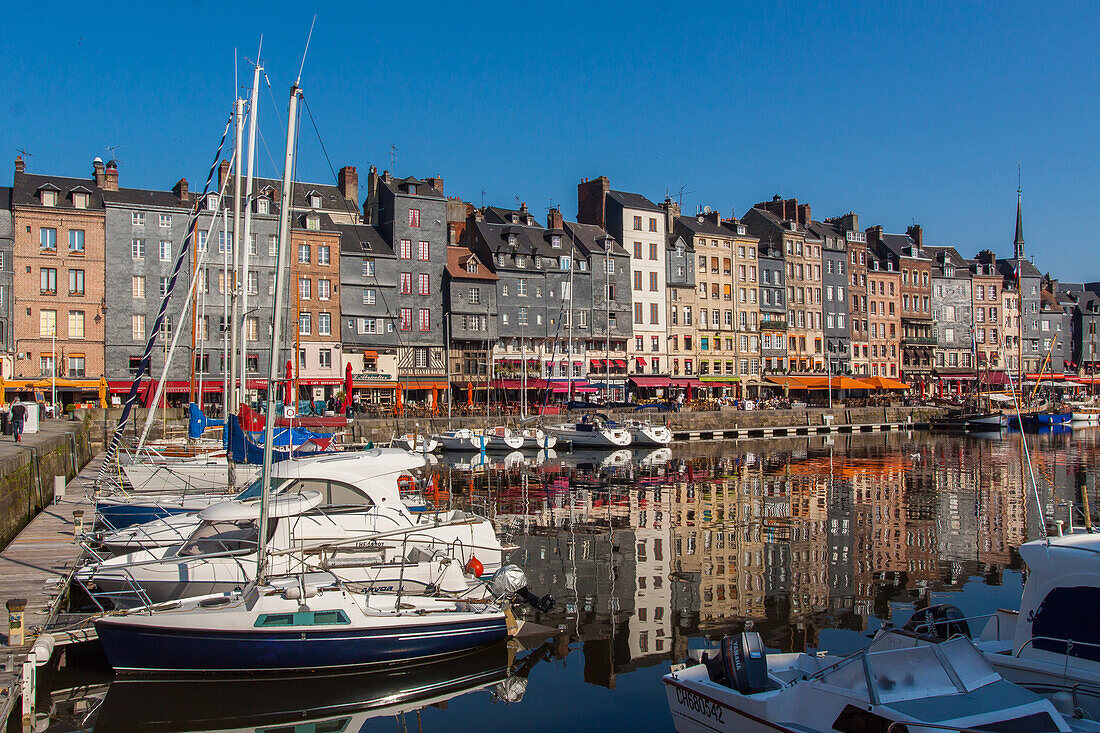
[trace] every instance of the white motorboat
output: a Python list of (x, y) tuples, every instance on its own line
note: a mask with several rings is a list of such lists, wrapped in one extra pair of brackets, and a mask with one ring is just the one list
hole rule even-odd
[(1018, 549), (1029, 571), (1018, 611), (1000, 610), (988, 620), (977, 642), (995, 668), (1008, 680), (1054, 698), (1058, 702), (1083, 711), (1089, 718), (1100, 719), (1100, 622), (1092, 614), (1100, 604), (1100, 533), (1081, 533), (1026, 542)]
[(665, 446), (672, 442), (673, 438), (672, 431), (665, 425), (655, 424), (645, 421), (628, 420), (616, 424), (629, 429), (634, 446), (658, 447)]
[(134, 493), (226, 490), (247, 485), (259, 474), (259, 466), (244, 464), (234, 464), (236, 480), (232, 487), (227, 488), (228, 463), (226, 456), (211, 453), (185, 458), (156, 460), (123, 464), (121, 468)]
[(631, 432), (627, 428), (611, 425), (605, 416), (593, 413), (584, 415), (580, 421), (573, 423), (567, 423), (548, 427), (547, 431), (562, 440), (569, 441), (573, 447), (616, 449), (628, 446), (633, 442)]
[(552, 449), (557, 445), (558, 439), (555, 435), (548, 433), (540, 428), (536, 427), (528, 427), (518, 431), (523, 438), (522, 449), (529, 450), (547, 450)]
[(416, 453), (430, 453), (434, 452), (440, 448), (441, 444), (431, 436), (417, 433), (408, 433), (394, 438), (390, 441), (390, 447), (401, 448)]
[[(297, 478), (283, 478), (271, 504), (273, 525), (268, 534), (273, 572), (286, 573), (328, 570), (341, 578), (375, 590), (422, 591), (427, 586), (448, 592), (463, 592), (469, 587), (462, 573), (475, 557), (483, 572), (492, 572), (501, 566), (505, 553), (489, 520), (460, 510), (410, 512), (393, 477), (360, 478), (358, 462), (332, 458), (313, 465)], [(174, 518), (147, 532), (132, 528), (129, 542), (159, 544), (108, 559), (79, 569), (74, 577), (94, 594), (109, 596), (116, 605), (131, 605), (226, 591), (244, 585), (256, 567), (257, 523), (260, 499), (258, 490), (254, 496), (216, 504), (193, 516), (188, 524)], [(186, 541), (164, 544), (190, 528)]]
[(440, 443), (445, 451), (459, 452), (472, 451), (483, 452), (487, 449), (488, 438), (483, 434), (467, 428), (460, 428), (433, 435), (432, 439)]
[(509, 428), (501, 426), (497, 426), (480, 431), (475, 431), (480, 433), (486, 437), (485, 444), (486, 450), (495, 451), (515, 451), (521, 449), (525, 439), (523, 434), (515, 432)]
[(848, 657), (804, 653), (766, 654), (760, 636), (752, 632), (725, 638), (714, 656), (699, 657), (696, 664), (678, 665), (663, 679), (676, 730), (682, 733), (751, 732), (822, 733), (829, 731), (869, 731), (923, 733), (938, 731), (1053, 731), (1096, 730), (1062, 716), (1051, 701), (1002, 678), (968, 638), (958, 637), (945, 641), (893, 629), (877, 636), (867, 648)]

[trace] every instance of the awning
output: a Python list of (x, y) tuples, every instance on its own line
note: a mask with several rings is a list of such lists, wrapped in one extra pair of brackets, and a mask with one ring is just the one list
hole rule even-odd
[(637, 387), (667, 387), (671, 385), (671, 380), (667, 377), (657, 377), (633, 376), (629, 378)]
[(394, 389), (397, 387), (398, 383), (394, 381), (357, 381), (353, 378), (352, 385), (353, 389)]
[(590, 368), (599, 368), (604, 364), (603, 360), (595, 359), (590, 359)]
[(645, 358), (638, 356), (634, 357), (634, 359), (640, 364), (644, 366), (647, 364)]
[(987, 372), (982, 374), (980, 378), (980, 382), (987, 385), (1006, 386), (1009, 384), (1009, 379), (1006, 373), (1002, 371), (998, 371), (996, 372)]
[(806, 384), (799, 378), (791, 376), (769, 376), (764, 377), (767, 381), (781, 387), (785, 387), (789, 389), (804, 390), (808, 388)]
[(378, 352), (374, 350), (364, 350), (361, 355), (366, 358), (378, 358)]
[(448, 383), (444, 381), (422, 380), (398, 380), (398, 385), (407, 390), (418, 389), (449, 389)]
[(876, 376), (865, 377), (861, 380), (875, 389), (902, 390), (907, 390), (911, 388), (908, 384), (889, 378)]
[(1049, 382), (1053, 379), (1055, 381), (1061, 380), (1065, 378), (1065, 375), (1057, 373), (1052, 374), (1048, 372), (1041, 374), (1036, 373), (1034, 374), (1026, 374), (1025, 378), (1032, 381), (1038, 381)]
[(547, 382), (545, 379), (529, 379), (525, 381), (520, 379), (501, 379), (493, 381), (491, 385), (493, 388), (510, 389), (524, 389), (525, 384), (527, 389), (545, 389)]
[(614, 366), (621, 368), (626, 368), (627, 364), (625, 360), (618, 359), (614, 359)]

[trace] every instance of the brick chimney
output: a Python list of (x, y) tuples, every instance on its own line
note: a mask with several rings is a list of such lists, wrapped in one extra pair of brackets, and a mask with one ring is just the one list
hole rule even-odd
[(798, 211), (798, 204), (797, 199), (784, 199), (777, 194), (771, 201), (758, 203), (754, 208), (765, 210), (771, 213), (782, 220), (797, 221)]
[(711, 211), (711, 212), (703, 214), (704, 220), (708, 221), (716, 226), (721, 226), (722, 222), (722, 219), (719, 212), (715, 211)]
[(105, 191), (118, 191), (119, 187), (119, 176), (116, 162), (112, 160), (105, 165), (104, 180), (101, 188)]
[(369, 224), (377, 224), (379, 216), (378, 214), (379, 202), (379, 178), (376, 166), (372, 165), (368, 168), (367, 189), (363, 212), (364, 223)]
[(93, 176), (96, 187), (103, 188), (105, 180), (105, 167), (103, 161), (97, 156), (93, 161)]
[(225, 182), (229, 176), (230, 168), (230, 162), (224, 159), (219, 165), (218, 181), (219, 183), (219, 190), (224, 190)]
[(563, 230), (563, 217), (560, 210), (560, 207), (549, 208), (547, 219), (547, 228), (553, 230)]
[(923, 234), (921, 226), (916, 224), (907, 228), (907, 233), (914, 242), (918, 248), (923, 247)]
[(435, 191), (440, 194), (443, 194), (443, 178), (438, 176), (433, 176), (425, 179), (429, 186)]
[(187, 178), (181, 178), (173, 188), (173, 192), (181, 202), (189, 201), (189, 188)]
[(880, 224), (866, 229), (867, 240), (869, 245), (872, 245), (880, 241), (883, 233), (883, 228)]
[(605, 198), (610, 189), (609, 179), (603, 176), (593, 179), (584, 179), (578, 185), (578, 211), (577, 222), (591, 224), (606, 228), (605, 218), (606, 210)]
[(798, 221), (801, 225), (806, 226), (812, 221), (811, 208), (809, 204), (802, 204), (797, 206), (797, 211)]
[(840, 226), (846, 231), (859, 232), (859, 218), (854, 212), (850, 212), (837, 219)]
[(338, 187), (341, 193), (344, 198), (353, 202), (358, 206), (358, 177), (356, 168), (353, 166), (344, 166), (339, 170), (338, 177)]
[(25, 163), (20, 154), (16, 156), (15, 163), (15, 172), (20, 174), (25, 173)]
[(681, 214), (680, 205), (669, 197), (665, 197), (667, 198), (658, 206), (664, 211), (666, 223), (666, 233), (671, 234), (674, 232), (676, 220)]

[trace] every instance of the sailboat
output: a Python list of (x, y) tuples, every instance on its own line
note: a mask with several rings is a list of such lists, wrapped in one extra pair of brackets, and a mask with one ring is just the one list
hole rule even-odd
[[(234, 672), (340, 668), (405, 662), (467, 650), (505, 639), (508, 632), (504, 608), (494, 603), (478, 603), (409, 595), (360, 592), (327, 574), (271, 577), (267, 530), (259, 532), (255, 579), (242, 589), (100, 616), (94, 624), (110, 665), (118, 671)], [(275, 295), (266, 405), (266, 415), (274, 414), (284, 299), (289, 271), (291, 185), (295, 153), (297, 110), (301, 95), (298, 79), (291, 88), (287, 122), (286, 152), (281, 192)], [(261, 480), (266, 483), (271, 475), (274, 420), (267, 420)], [(520, 588), (518, 567), (493, 584), (498, 598)], [(261, 490), (257, 526), (266, 529), (270, 516), (271, 492)]]

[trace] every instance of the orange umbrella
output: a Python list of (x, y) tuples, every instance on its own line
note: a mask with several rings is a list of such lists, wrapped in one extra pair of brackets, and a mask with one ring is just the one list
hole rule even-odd
[(439, 393), (437, 387), (432, 387), (432, 400), (431, 409), (432, 413), (438, 412)]
[(397, 384), (395, 392), (395, 400), (394, 409), (395, 415), (403, 412), (402, 386), (399, 384)]
[(859, 380), (878, 389), (897, 390), (907, 390), (911, 388), (909, 384), (885, 377), (874, 376), (872, 377), (865, 377)]
[(474, 403), (473, 396), (473, 388), (472, 383), (468, 383), (467, 388), (467, 406), (472, 407)]

